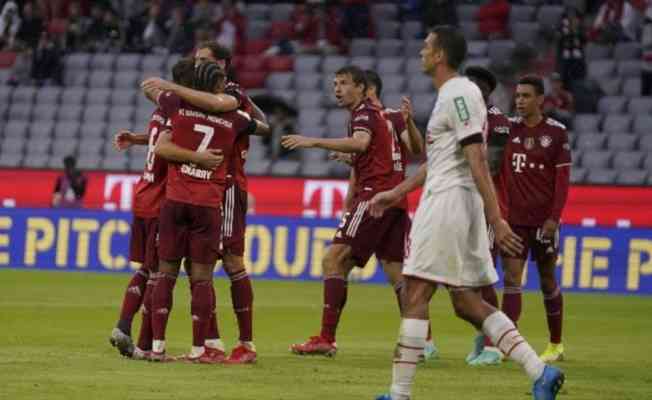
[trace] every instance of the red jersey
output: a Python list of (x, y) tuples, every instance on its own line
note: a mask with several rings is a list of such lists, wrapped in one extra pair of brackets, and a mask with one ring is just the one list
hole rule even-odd
[[(228, 179), (236, 184), (243, 190), (247, 191), (247, 179), (244, 168), (249, 147), (249, 135), (239, 135), (236, 141), (231, 159), (229, 161), (229, 170), (227, 176)], [(225, 93), (234, 97), (239, 101), (239, 109), (251, 115), (253, 111), (253, 105), (250, 99), (236, 82), (228, 82), (225, 89)]]
[(388, 123), (383, 114), (382, 110), (368, 101), (364, 101), (351, 112), (348, 132), (348, 136), (352, 137), (354, 132), (359, 131), (368, 133), (371, 139), (366, 152), (354, 154), (352, 160), (356, 178), (356, 185), (354, 189), (354, 198), (369, 199), (376, 193), (391, 189), (401, 182), (400, 178), (394, 172), (393, 150), (394, 144), (389, 130)]
[[(507, 141), (510, 134), (510, 120), (504, 115), (500, 109), (492, 105), (488, 105), (487, 116), (488, 127), (485, 139), (487, 146), (491, 146), (494, 138), (499, 145), (504, 146)], [(505, 173), (494, 173), (492, 176), (494, 185), (498, 199), (500, 210), (503, 217), (507, 217), (507, 190), (505, 180)], [(498, 164), (503, 166), (506, 153), (503, 153), (503, 160)], [(498, 172), (502, 171), (499, 168)]]
[(505, 154), (508, 161), (505, 168), (508, 195), (509, 221), (512, 225), (532, 226), (539, 227), (548, 219), (559, 220), (567, 197), (571, 156), (567, 133), (565, 126), (552, 118), (544, 118), (536, 127), (527, 127), (520, 118), (511, 119), (512, 124), (511, 131)]
[[(245, 113), (239, 110), (215, 115), (207, 114), (195, 107), (183, 101), (177, 96), (170, 92), (164, 92), (159, 97), (158, 101), (161, 108), (168, 117), (172, 127), (172, 142), (181, 147), (196, 151), (203, 151), (207, 149), (221, 149), (226, 160), (230, 160), (237, 136), (241, 134), (247, 134), (256, 128), (255, 122)], [(217, 208), (221, 206), (226, 185), (228, 162), (222, 164), (215, 170), (204, 169), (192, 163), (169, 163), (166, 197), (172, 200), (197, 205)]]
[(154, 149), (161, 132), (166, 129), (165, 124), (167, 118), (161, 109), (157, 108), (152, 114), (148, 127), (148, 132), (149, 138), (147, 156), (144, 171), (134, 190), (133, 207), (133, 211), (134, 215), (144, 218), (149, 218), (158, 217), (161, 203), (165, 196), (165, 191), (167, 172), (167, 161), (155, 154)]
[[(389, 132), (392, 138), (392, 149), (393, 171), (393, 175), (397, 185), (406, 179), (406, 171), (408, 160), (408, 151), (406, 146), (401, 139), (401, 135), (407, 130), (407, 126), (401, 112), (394, 109), (386, 108), (382, 111), (386, 119), (387, 119)], [(397, 207), (407, 209), (407, 196), (399, 204)]]

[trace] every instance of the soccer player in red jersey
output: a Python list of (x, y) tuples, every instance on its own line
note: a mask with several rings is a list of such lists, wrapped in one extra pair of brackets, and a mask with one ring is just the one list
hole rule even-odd
[[(465, 75), (480, 88), (482, 94), (487, 107), (487, 128), (484, 140), (487, 146), (487, 158), (502, 218), (507, 218), (507, 199), (505, 181), (505, 175), (502, 171), (504, 160), (505, 148), (510, 132), (510, 122), (498, 107), (490, 103), (490, 95), (495, 90), (497, 83), (495, 76), (488, 70), (479, 66), (468, 66), (465, 71)], [(474, 366), (483, 365), (494, 365), (501, 362), (502, 354), (492, 343), (489, 337), (480, 330), (474, 341), (473, 349), (466, 358), (467, 363)], [(494, 307), (498, 309), (498, 298), (493, 285), (480, 287), (483, 299)], [(489, 231), (489, 236), (493, 261), (496, 266), (498, 249), (490, 224), (487, 224)]]
[[(515, 233), (524, 239), (525, 249), (516, 257), (503, 256), (505, 273), (505, 288), (521, 288), (523, 270), (529, 253), (537, 265), (540, 278), (551, 342), (540, 358), (547, 362), (563, 359), (564, 353), (562, 341), (563, 298), (555, 274), (555, 270), (558, 253), (559, 227), (561, 215), (567, 199), (571, 162), (571, 155), (566, 127), (554, 119), (545, 117), (542, 113), (544, 98), (543, 80), (537, 76), (526, 76), (518, 81), (515, 96), (515, 104), (519, 117), (512, 119), (512, 130), (507, 146), (506, 180), (508, 193), (508, 220)], [(513, 296), (504, 298), (503, 310), (514, 322), (518, 321), (521, 310), (521, 298), (520, 291)]]
[[(237, 140), (230, 160), (228, 160), (227, 188), (223, 206), (225, 217), (223, 227), (223, 266), (231, 282), (231, 297), (239, 328), (239, 343), (232, 351), (227, 361), (231, 363), (246, 363), (255, 362), (256, 352), (253, 342), (253, 289), (243, 261), (246, 225), (247, 199), (247, 178), (245, 174), (244, 167), (249, 146), (249, 136), (241, 135)], [(189, 103), (201, 109), (211, 112), (224, 112), (233, 110), (238, 108), (250, 114), (256, 119), (265, 121), (265, 115), (234, 81), (227, 81), (224, 92), (218, 94), (201, 92), (179, 85), (174, 85), (160, 79), (152, 79), (145, 82), (145, 86), (149, 85), (164, 90), (170, 90)], [(217, 63), (226, 71), (230, 68), (231, 54), (229, 50), (215, 42), (205, 42), (198, 46), (195, 55), (196, 65), (209, 61)], [(212, 336), (219, 340), (219, 334), (216, 323), (211, 323)]]
[(404, 166), (396, 137), (391, 134), (383, 110), (366, 99), (366, 77), (362, 70), (353, 65), (337, 70), (334, 81), (334, 91), (339, 106), (347, 108), (351, 113), (348, 137), (337, 139), (326, 139), (312, 138), (291, 134), (282, 138), (282, 145), (288, 149), (309, 148), (320, 148), (333, 151), (353, 154), (350, 194), (345, 205), (346, 212), (323, 261), (324, 287), (324, 302), (321, 333), (304, 343), (291, 345), (291, 351), (297, 354), (320, 354), (333, 357), (337, 351), (335, 336), (338, 323), (347, 298), (347, 277), (354, 267), (364, 267), (372, 254), (376, 254), (384, 267), (394, 265), (395, 272), (387, 275), (393, 285), (397, 285), (402, 278), (399, 272), (404, 255), (404, 241), (410, 221), (404, 204), (390, 208), (383, 218), (373, 218), (368, 212), (368, 201), (376, 192), (395, 187), (404, 179)]
[[(147, 358), (152, 343), (150, 314), (152, 288), (158, 268), (157, 240), (158, 228), (158, 217), (161, 203), (165, 195), (165, 187), (167, 172), (167, 162), (154, 154), (154, 148), (162, 132), (166, 129), (165, 124), (167, 118), (158, 107), (151, 116), (147, 133), (143, 134), (122, 130), (115, 136), (114, 143), (116, 150), (123, 151), (133, 145), (147, 145), (148, 149), (144, 171), (134, 190), (133, 207), (134, 216), (131, 227), (130, 250), (130, 261), (142, 264), (132, 277), (125, 292), (119, 319), (111, 334), (110, 342), (123, 355), (140, 359)], [(179, 62), (172, 71), (174, 81), (184, 85), (192, 85), (194, 78), (194, 64), (190, 62)], [(187, 151), (186, 155), (193, 162), (212, 168), (220, 164), (223, 157), (210, 151), (198, 152)], [(131, 321), (143, 304), (142, 323), (137, 347), (134, 347), (131, 337)]]
[[(214, 266), (221, 253), (221, 206), (226, 185), (227, 165), (222, 165), (215, 170), (206, 169), (191, 163), (170, 163), (166, 191), (166, 199), (162, 205), (160, 219), (160, 277), (153, 294), (153, 341), (151, 358), (156, 361), (167, 360), (165, 349), (165, 331), (172, 304), (172, 292), (182, 257), (187, 256), (191, 262), (191, 286), (192, 296), (191, 311), (193, 318), (193, 346), (188, 358), (192, 361), (211, 363), (223, 362), (224, 354), (204, 344), (215, 305), (215, 295), (212, 287)], [(148, 89), (157, 102), (170, 119), (172, 130), (172, 142), (181, 147), (192, 150), (219, 149), (224, 153), (225, 159), (229, 160), (237, 136), (269, 129), (266, 125), (256, 122), (246, 113), (239, 111), (210, 115), (189, 104), (173, 93)], [(203, 63), (196, 68), (195, 81), (197, 89), (212, 93), (219, 92), (225, 82), (225, 76), (219, 66), (213, 63)], [(158, 154), (163, 154), (162, 149), (157, 149)]]

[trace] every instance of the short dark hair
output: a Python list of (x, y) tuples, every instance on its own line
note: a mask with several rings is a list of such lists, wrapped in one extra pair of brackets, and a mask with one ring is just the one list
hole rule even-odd
[(518, 84), (521, 85), (529, 85), (533, 86), (537, 95), (543, 95), (545, 92), (543, 79), (537, 75), (525, 75), (519, 79)]
[(210, 50), (213, 57), (217, 60), (225, 60), (225, 71), (229, 71), (228, 70), (231, 64), (231, 60), (232, 56), (231, 51), (227, 48), (221, 45), (216, 41), (205, 41), (198, 45), (197, 49), (202, 49), (206, 48)]
[(362, 85), (364, 90), (366, 91), (367, 87), (366, 75), (364, 71), (360, 68), (353, 65), (348, 65), (350, 66), (345, 66), (339, 69), (335, 73), (335, 75), (351, 75), (354, 85)]
[(490, 93), (494, 91), (497, 85), (497, 80), (495, 76), (487, 69), (483, 67), (479, 66), (470, 66), (466, 68), (465, 73), (466, 77), (472, 77), (476, 79), (486, 83), (489, 87)]
[(460, 30), (450, 25), (440, 25), (435, 27), (429, 32), (436, 35), (436, 41), (435, 45), (444, 51), (446, 55), (447, 63), (451, 69), (458, 70), (466, 58), (467, 54), (467, 42)]
[(381, 77), (374, 71), (372, 70), (366, 70), (364, 71), (367, 87), (367, 88), (371, 86), (375, 87), (377, 96), (381, 96), (383, 86)]
[(173, 66), (172, 71), (173, 82), (186, 87), (192, 88), (193, 86), (195, 72), (194, 61), (191, 59), (185, 58), (180, 60)]
[(68, 169), (72, 169), (76, 167), (76, 159), (74, 156), (70, 155), (64, 157), (63, 162), (65, 168)]
[(212, 93), (218, 83), (226, 78), (226, 75), (220, 66), (213, 62), (205, 62), (196, 67), (195, 72), (195, 88), (198, 90)]

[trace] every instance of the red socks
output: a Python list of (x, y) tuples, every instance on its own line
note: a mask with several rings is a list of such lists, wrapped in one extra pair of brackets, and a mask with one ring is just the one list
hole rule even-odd
[(206, 339), (219, 339), (220, 337), (217, 321), (215, 309), (216, 305), (216, 299), (215, 290), (213, 285), (211, 285), (211, 289), (213, 309), (208, 324), (206, 336)]
[(193, 346), (199, 347), (203, 347), (208, 330), (208, 327), (214, 308), (213, 282), (211, 280), (193, 282), (192, 287), (191, 312), (192, 316), (193, 338)]
[(139, 269), (133, 275), (127, 287), (127, 289), (124, 295), (118, 326), (125, 334), (131, 335), (131, 323), (136, 313), (138, 312), (143, 301), (143, 297), (150, 272), (144, 269)]
[(331, 277), (324, 279), (324, 305), (322, 319), (321, 337), (331, 342), (335, 342), (335, 338), (337, 327), (342, 310), (346, 302), (348, 285), (346, 279), (338, 277)]
[(243, 342), (248, 342), (253, 340), (252, 326), (253, 322), (253, 291), (250, 279), (245, 269), (227, 273), (231, 281), (231, 295), (233, 308), (237, 318), (240, 335), (239, 340)]
[(152, 273), (149, 280), (147, 282), (144, 295), (142, 314), (142, 321), (137, 346), (142, 350), (151, 350), (152, 342), (152, 302), (153, 292), (155, 285), (156, 274)]
[(546, 310), (547, 320), (550, 336), (550, 342), (556, 344), (561, 343), (563, 312), (563, 297), (558, 284), (551, 293), (543, 293), (544, 301), (544, 305)]
[(503, 299), (502, 310), (513, 322), (516, 325), (520, 317), (522, 306), (522, 291), (521, 287), (505, 286), (503, 290)]
[(154, 286), (152, 297), (152, 326), (153, 340), (165, 340), (165, 332), (170, 312), (171, 312), (173, 304), (173, 292), (176, 281), (176, 276), (161, 273)]

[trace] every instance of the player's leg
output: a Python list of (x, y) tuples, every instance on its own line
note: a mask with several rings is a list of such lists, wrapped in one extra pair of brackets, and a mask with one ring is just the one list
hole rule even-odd
[(192, 272), (191, 280), (192, 284), (191, 303), (192, 327), (192, 346), (191, 351), (187, 358), (191, 361), (198, 361), (208, 350), (205, 346), (205, 342), (211, 320), (215, 307), (215, 298), (213, 288), (213, 264), (201, 263), (197, 263), (192, 261)]
[(156, 280), (158, 277), (158, 246), (157, 239), (159, 231), (158, 226), (158, 218), (151, 218), (147, 220), (147, 245), (145, 257), (145, 263), (150, 271), (150, 277), (147, 282), (143, 297), (142, 320), (137, 345), (134, 351), (133, 358), (138, 359), (149, 359), (152, 343), (152, 294)]
[(467, 288), (451, 288), (449, 292), (456, 315), (472, 324), (478, 329), (482, 329), (505, 355), (522, 366), (528, 376), (534, 384), (533, 393), (535, 399), (553, 399), (563, 383), (564, 377), (560, 370), (554, 367), (548, 366), (539, 358), (533, 349), (519, 332), (515, 325), (505, 314), (482, 300), (481, 295), (478, 290)]
[(502, 311), (517, 325), (522, 309), (522, 289), (523, 273), (526, 262), (525, 258), (504, 257), (503, 260), (504, 283), (503, 292)]
[(555, 275), (556, 263), (558, 251), (558, 235), (554, 238), (545, 238), (539, 239), (537, 244), (533, 249), (540, 279), (540, 287), (543, 295), (549, 333), (549, 343), (546, 349), (541, 355), (542, 360), (546, 362), (560, 361), (564, 359), (564, 348), (562, 342), (563, 296)]
[(156, 361), (168, 361), (171, 359), (166, 356), (166, 332), (168, 320), (173, 306), (173, 293), (180, 266), (180, 259), (178, 260), (161, 260), (159, 263), (159, 272), (152, 293), (152, 313), (151, 317), (152, 327), (152, 347), (151, 360)]

